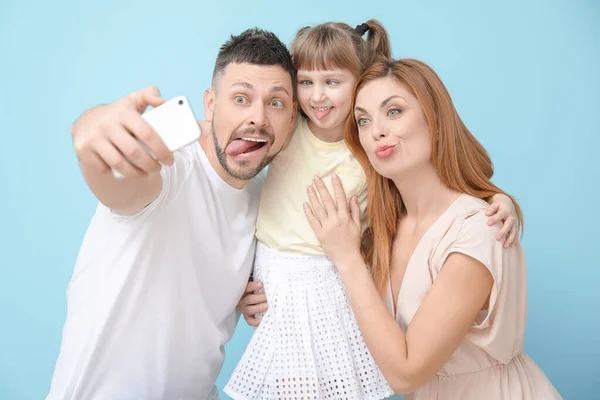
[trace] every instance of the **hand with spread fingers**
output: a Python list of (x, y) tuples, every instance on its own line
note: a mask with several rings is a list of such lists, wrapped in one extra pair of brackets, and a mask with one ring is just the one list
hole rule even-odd
[(331, 179), (334, 192), (335, 200), (331, 195), (321, 178), (315, 176), (315, 185), (308, 187), (308, 196), (310, 204), (304, 203), (304, 210), (310, 224), (328, 257), (338, 266), (351, 264), (344, 261), (352, 259), (361, 258), (360, 249), (361, 234), (360, 209), (356, 197), (352, 196), (349, 205), (341, 180), (334, 174)]

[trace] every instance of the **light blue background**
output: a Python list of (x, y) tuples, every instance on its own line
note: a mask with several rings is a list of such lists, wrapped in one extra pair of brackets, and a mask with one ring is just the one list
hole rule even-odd
[[(523, 241), (528, 259), (530, 307), (526, 349), (567, 399), (600, 399), (596, 385), (600, 352), (600, 263), (598, 259), (598, 164), (600, 96), (600, 7), (598, 1), (506, 1), (483, 4), (477, 1), (306, 1), (297, 3), (248, 1), (178, 2), (156, 1), (0, 1), (0, 399), (42, 399), (47, 392), (59, 348), (66, 309), (65, 292), (85, 229), (95, 208), (95, 200), (80, 177), (68, 127), (86, 107), (108, 102), (149, 84), (159, 85), (165, 98), (186, 94), (201, 117), (203, 90), (208, 86), (218, 47), (233, 33), (254, 25), (273, 30), (288, 44), (298, 27), (335, 19), (356, 25), (371, 17), (380, 19), (389, 31), (395, 56), (419, 58), (433, 66), (445, 82), (465, 123), (489, 151), (496, 165), (495, 182), (518, 198), (526, 215), (526, 233)], [(250, 329), (242, 322), (227, 350), (227, 361), (217, 384), (222, 388), (247, 342)]]

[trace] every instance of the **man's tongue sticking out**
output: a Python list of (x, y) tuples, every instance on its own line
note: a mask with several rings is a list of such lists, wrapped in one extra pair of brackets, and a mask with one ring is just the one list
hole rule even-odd
[(263, 144), (255, 142), (248, 141), (241, 139), (235, 139), (227, 146), (226, 150), (226, 154), (230, 156), (236, 156), (246, 152), (254, 147), (259, 147)]

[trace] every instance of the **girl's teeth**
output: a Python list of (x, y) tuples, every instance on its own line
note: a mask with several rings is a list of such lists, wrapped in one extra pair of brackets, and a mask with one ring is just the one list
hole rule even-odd
[(333, 107), (332, 106), (330, 107), (313, 107), (315, 116), (318, 119), (316, 120), (321, 120), (325, 118), (325, 117), (329, 115)]

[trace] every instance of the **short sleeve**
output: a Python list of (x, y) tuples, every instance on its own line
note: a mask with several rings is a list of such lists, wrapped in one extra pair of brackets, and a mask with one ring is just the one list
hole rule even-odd
[(443, 260), (438, 268), (443, 268), (443, 264), (449, 255), (453, 253), (462, 253), (480, 262), (490, 271), (494, 281), (490, 294), (488, 310), (480, 312), (467, 333), (465, 339), (483, 349), (494, 358), (506, 363), (522, 349), (527, 315), (527, 284), (525, 259), (521, 246), (518, 241), (509, 248), (505, 249), (502, 241), (497, 241), (495, 237), (501, 226), (500, 222), (489, 227), (488, 222), (489, 217), (485, 215), (485, 208), (468, 210), (459, 226), (455, 232), (456, 236), (445, 249)]
[(136, 214), (128, 216), (124, 216), (113, 213), (106, 209), (111, 215), (114, 221), (127, 224), (135, 222), (141, 222), (149, 218), (167, 208), (177, 196), (191, 174), (194, 162), (197, 156), (197, 149), (199, 143), (195, 142), (174, 152), (174, 163), (170, 166), (162, 166), (160, 172), (162, 180), (162, 185), (161, 190), (157, 198)]
[(455, 240), (450, 246), (444, 261), (451, 253), (460, 253), (468, 256), (478, 261), (488, 269), (492, 276), (494, 281), (490, 295), (488, 312), (481, 313), (474, 323), (473, 328), (480, 329), (486, 328), (490, 324), (498, 299), (499, 289), (502, 285), (504, 261), (504, 250), (502, 242), (496, 240), (495, 236), (501, 227), (500, 223), (490, 226), (488, 224), (489, 217), (485, 215), (485, 209), (475, 209), (467, 211), (458, 232)]

